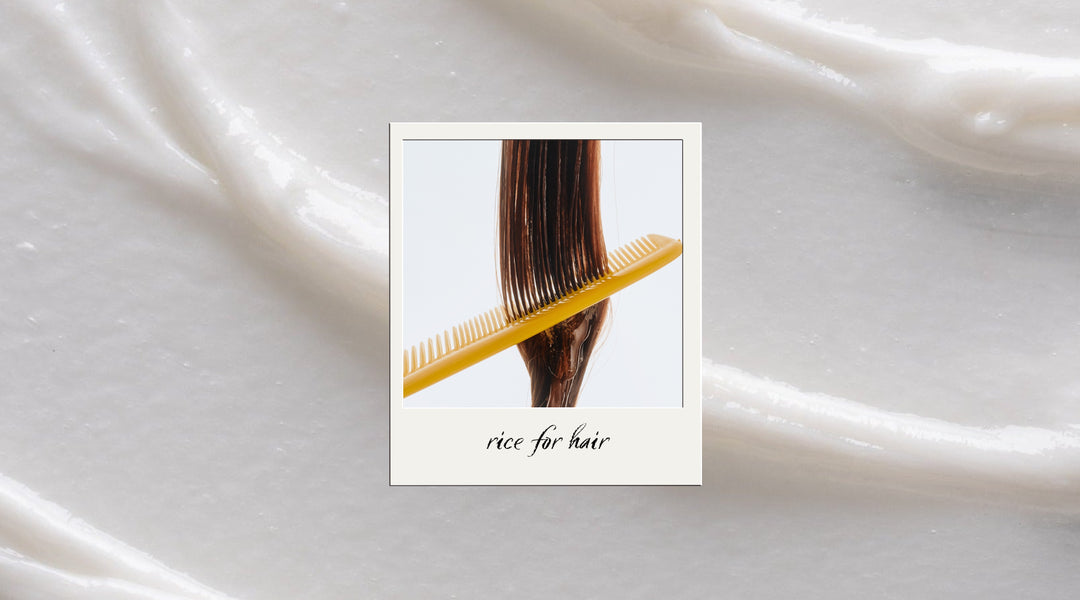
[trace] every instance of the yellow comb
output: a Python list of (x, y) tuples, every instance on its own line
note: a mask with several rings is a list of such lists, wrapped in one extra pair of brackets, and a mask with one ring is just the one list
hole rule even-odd
[(649, 275), (681, 255), (682, 249), (681, 241), (650, 233), (608, 254), (609, 269), (606, 273), (551, 302), (517, 319), (511, 320), (505, 306), (499, 306), (406, 350), (404, 354), (404, 395), (408, 396), (553, 326)]

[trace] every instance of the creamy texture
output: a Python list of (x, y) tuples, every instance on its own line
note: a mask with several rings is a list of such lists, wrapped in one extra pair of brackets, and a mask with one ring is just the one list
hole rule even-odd
[(4, 547), (0, 552), (0, 588), (8, 598), (99, 598), (164, 600), (178, 598), (222, 599), (226, 597), (168, 569), (145, 555), (115, 540), (73, 517), (63, 509), (47, 502), (16, 482), (0, 476), (0, 527), (3, 532)]
[(1077, 475), (1080, 470), (1080, 427), (1059, 431), (1020, 426), (989, 428), (970, 427), (908, 414), (893, 413), (821, 394), (809, 394), (782, 383), (764, 380), (730, 367), (716, 365), (706, 360), (703, 369), (706, 394), (705, 412), (710, 426), (731, 437), (754, 439), (776, 436), (786, 438), (795, 446), (816, 452), (858, 456), (868, 469), (888, 468), (924, 474), (930, 477), (946, 477), (955, 485), (1039, 494), (1042, 500), (1068, 506), (1080, 487)]
[(698, 66), (749, 71), (760, 67), (778, 71), (823, 89), (882, 118), (906, 141), (943, 159), (986, 169), (1025, 173), (1074, 172), (1080, 153), (1080, 59), (1049, 57), (953, 43), (939, 39), (900, 40), (879, 36), (871, 26), (832, 23), (807, 14), (806, 8), (790, 2), (691, 2), (674, 4), (658, 1), (625, 3), (599, 1), (598, 25), (617, 34), (630, 31), (638, 36), (624, 40), (640, 49), (646, 42), (671, 61)]
[[(382, 164), (365, 163), (350, 177), (335, 176), (264, 121), (262, 109), (238, 99), (254, 85), (275, 86), (271, 68), (232, 84), (206, 47), (229, 43), (191, 31), (184, 11), (158, 2), (128, 6), (118, 15), (69, 5), (7, 7), (4, 22), (13, 48), (0, 62), (5, 110), (27, 138), (59, 157), (187, 202), (204, 204), (216, 219), (235, 211), (301, 266), (294, 278), (336, 289), (355, 305), (380, 315), (385, 309), (387, 221)], [(727, 81), (755, 80), (763, 71), (780, 89), (810, 95), (818, 92), (879, 119), (910, 144), (948, 162), (994, 172), (1053, 175), (1069, 196), (1080, 151), (1080, 61), (935, 40), (893, 39), (866, 27), (825, 21), (792, 4), (741, 2), (598, 2), (585, 7), (566, 2), (557, 12), (562, 26), (617, 42), (646, 60), (699, 74), (739, 73)], [(706, 424), (713, 445), (733, 439), (759, 449), (845, 471), (844, 478), (869, 479), (884, 469), (889, 483), (971, 497), (990, 489), (1020, 503), (1074, 509), (1080, 478), (1080, 433), (1070, 416), (1076, 389), (1050, 399), (1039, 422), (1032, 426), (1006, 411), (996, 423), (976, 423), (983, 414), (978, 401), (956, 399), (964, 423), (911, 413), (920, 405), (819, 393), (799, 380), (776, 382), (772, 375), (720, 364), (706, 358)], [(76, 520), (8, 478), (0, 480), (0, 578), (9, 597), (214, 598), (214, 593)], [(440, 98), (389, 118), (435, 119), (470, 114), (449, 112), (451, 104)], [(342, 93), (362, 95), (380, 74), (392, 80), (403, 66), (385, 67), (387, 56), (373, 62), (371, 76)], [(25, 256), (40, 252), (34, 240), (3, 240)], [(375, 159), (385, 153), (381, 131), (362, 147)], [(340, 3), (331, 6), (329, 21), (364, 9)], [(706, 346), (728, 334), (723, 327), (706, 327)], [(307, 35), (319, 34), (318, 22), (296, 24)], [(706, 211), (721, 205), (706, 185)], [(358, 54), (353, 70), (363, 72), (365, 54)], [(326, 125), (327, 147), (335, 148), (332, 127)], [(204, 14), (190, 19), (214, 30)], [(367, 53), (393, 54), (393, 49), (366, 48)], [(724, 254), (719, 245), (706, 245), (706, 253)], [(974, 279), (993, 279), (994, 273), (976, 272)], [(443, 46), (436, 38), (425, 52)], [(379, 392), (362, 400), (382, 401)], [(343, 81), (352, 72), (340, 66)], [(1055, 297), (1051, 286), (1039, 293)]]

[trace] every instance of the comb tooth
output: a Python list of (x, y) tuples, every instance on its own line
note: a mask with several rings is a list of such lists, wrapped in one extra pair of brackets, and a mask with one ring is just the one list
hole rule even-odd
[(445, 352), (448, 353), (451, 351), (451, 339), (450, 334), (448, 330), (444, 330), (443, 336)]
[(485, 335), (492, 333), (492, 324), (489, 313), (483, 313), (482, 318), (483, 330)]
[(427, 357), (428, 363), (432, 362), (435, 358), (434, 351), (434, 344), (432, 338), (429, 337), (427, 341), (427, 351), (428, 349)]
[(633, 256), (628, 252), (626, 250), (620, 249), (619, 252), (624, 261), (624, 265), (628, 265), (633, 262)]
[(610, 254), (616, 259), (611, 262), (615, 262), (615, 269), (621, 269), (626, 266), (623, 264), (622, 257), (619, 253), (619, 249)]
[(403, 366), (403, 373), (407, 375), (410, 371), (409, 364), (409, 358), (408, 351), (404, 351)]
[(475, 341), (478, 337), (478, 327), (477, 320), (475, 317), (470, 320), (469, 324), (470, 334), (470, 341)]
[(426, 349), (422, 341), (419, 346), (419, 361), (418, 365), (421, 367), (427, 364), (427, 360)]
[(419, 367), (417, 350), (417, 346), (411, 346), (411, 363), (413, 371)]
[(545, 277), (538, 282), (537, 291), (539, 306), (545, 305), (551, 302), (551, 289), (549, 279)]
[(644, 257), (645, 251), (643, 247), (639, 245), (639, 242), (635, 240), (635, 241), (631, 242), (630, 246), (631, 250), (637, 258)]
[(434, 355), (437, 357), (441, 357), (444, 353), (444, 348), (442, 342), (442, 336), (436, 335), (436, 347), (437, 353)]
[(520, 318), (520, 311), (516, 296), (512, 295), (509, 299), (508, 305), (508, 309), (515, 319)]
[(537, 294), (537, 290), (533, 287), (527, 291), (525, 302), (524, 313), (527, 314), (533, 312), (540, 304)]

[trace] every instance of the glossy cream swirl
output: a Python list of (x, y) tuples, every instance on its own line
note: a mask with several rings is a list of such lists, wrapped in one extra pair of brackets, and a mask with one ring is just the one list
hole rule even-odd
[[(49, 71), (36, 74), (20, 68), (12, 54), (0, 59), (4, 106), (79, 158), (110, 171), (189, 190), (192, 197), (233, 206), (286, 252), (313, 266), (312, 272), (329, 282), (342, 282), (361, 307), (380, 313), (386, 309), (388, 223), (385, 199), (356, 182), (338, 180), (259, 124), (258, 110), (236, 102), (206, 72), (203, 58), (189, 42), (184, 22), (167, 3), (151, 2), (135, 6), (126, 42), (137, 46), (141, 64), (120, 66), (98, 47), (94, 32), (68, 16), (63, 4), (47, 7), (23, 3), (11, 9), (23, 21), (33, 22), (57, 56)], [(821, 21), (790, 4), (741, 1), (624, 2), (603, 0), (586, 5), (568, 1), (554, 8), (570, 23), (587, 27), (636, 52), (657, 56), (680, 68), (770, 73), (822, 90), (885, 121), (901, 138), (941, 159), (995, 171), (1075, 175), (1080, 153), (1080, 59), (1043, 57), (932, 40), (890, 40), (867, 28)], [(957, 488), (988, 485), (1038, 495), (1050, 492), (1072, 498), (1080, 491), (1080, 433), (1070, 428), (1057, 430), (1029, 427), (978, 428), (880, 410), (858, 403), (810, 393), (706, 360), (706, 427), (711, 434), (744, 439), (762, 447), (810, 451), (822, 460), (869, 471), (885, 468), (915, 479), (927, 474), (946, 477)], [(0, 587), (12, 598), (219, 598), (223, 597), (86, 525), (10, 479), (0, 478)], [(54, 74), (80, 83), (95, 111), (88, 112), (63, 97)]]

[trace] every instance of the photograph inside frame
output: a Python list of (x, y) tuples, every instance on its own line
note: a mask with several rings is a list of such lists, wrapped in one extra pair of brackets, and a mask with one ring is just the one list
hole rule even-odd
[(677, 407), (683, 405), (682, 139), (552, 139), (448, 140), (406, 140), (403, 144), (403, 323), (404, 407)]

